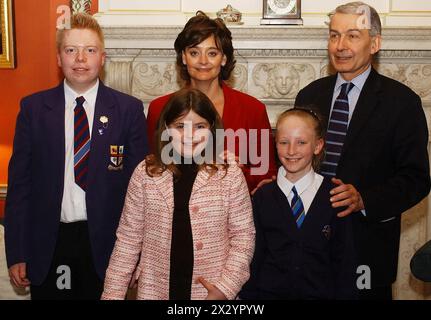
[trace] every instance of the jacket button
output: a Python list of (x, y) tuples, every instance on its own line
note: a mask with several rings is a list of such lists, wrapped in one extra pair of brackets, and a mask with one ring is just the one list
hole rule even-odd
[(199, 240), (196, 244), (196, 250), (201, 250), (203, 247), (203, 243), (200, 241)]

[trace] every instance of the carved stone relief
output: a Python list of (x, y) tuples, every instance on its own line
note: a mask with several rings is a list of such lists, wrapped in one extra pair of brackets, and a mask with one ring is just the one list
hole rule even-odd
[(176, 79), (177, 79), (175, 65), (174, 63), (139, 63), (134, 66), (132, 77), (132, 94), (142, 100), (151, 99), (178, 90), (179, 86)]
[(226, 81), (228, 85), (235, 89), (240, 91), (247, 92), (248, 90), (247, 82), (248, 80), (248, 76), (247, 65), (243, 64), (236, 63), (235, 69), (233, 71), (229, 80), (227, 81)]
[(423, 99), (431, 99), (431, 64), (385, 64), (380, 66), (379, 71), (383, 74), (387, 76), (397, 80), (405, 84), (411, 88)]
[(293, 100), (301, 87), (317, 78), (313, 67), (309, 64), (279, 63), (259, 63), (253, 68), (252, 75), (253, 83), (256, 88), (255, 96), (258, 98), (283, 99), (289, 98)]
[[(156, 62), (150, 63), (139, 62), (133, 67), (132, 74), (132, 87), (131, 91), (133, 95), (144, 101), (147, 100), (151, 100), (155, 98), (177, 90), (183, 86), (183, 81), (178, 77), (175, 63)], [(232, 73), (231, 78), (226, 82), (232, 87), (238, 90), (246, 92), (247, 90), (247, 80), (248, 74), (246, 65), (237, 64)]]

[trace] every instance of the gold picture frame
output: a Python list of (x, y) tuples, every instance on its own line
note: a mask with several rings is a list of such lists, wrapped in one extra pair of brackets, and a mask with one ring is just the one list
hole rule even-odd
[(0, 0), (0, 18), (1, 22), (0, 35), (0, 68), (15, 68), (15, 58), (14, 41), (13, 18), (13, 0)]

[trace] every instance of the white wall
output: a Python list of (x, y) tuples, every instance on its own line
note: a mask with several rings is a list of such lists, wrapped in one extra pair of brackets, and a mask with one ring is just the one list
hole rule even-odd
[[(215, 15), (218, 10), (229, 4), (242, 12), (245, 25), (259, 25), (262, 13), (262, 0), (165, 0), (161, 1), (147, 0), (99, 0), (99, 13), (97, 17), (102, 25), (183, 25), (197, 10), (201, 10), (211, 15)], [(366, 2), (375, 8), (381, 14), (383, 26), (431, 26), (431, 0), (370, 0)], [(327, 21), (326, 14), (342, 3), (348, 2), (348, 0), (302, 0), (302, 16), (305, 26), (324, 26), (324, 22)]]

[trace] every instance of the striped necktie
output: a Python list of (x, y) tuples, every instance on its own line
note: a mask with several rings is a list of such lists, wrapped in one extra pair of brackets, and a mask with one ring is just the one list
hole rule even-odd
[(291, 207), (293, 215), (297, 224), (298, 228), (301, 227), (305, 217), (305, 213), (302, 201), (298, 194), (296, 189), (295, 186), (292, 188), (293, 196), (291, 203)]
[(338, 163), (340, 158), (348, 128), (349, 110), (348, 94), (354, 86), (352, 82), (342, 84), (340, 93), (334, 103), (326, 135), (326, 154), (321, 166), (321, 174), (329, 177), (333, 177), (336, 175)]
[(86, 191), (87, 184), (88, 162), (91, 141), (89, 131), (89, 125), (86, 113), (83, 104), (85, 101), (84, 97), (80, 96), (81, 97), (76, 98), (76, 106), (74, 110), (74, 169), (75, 183), (79, 185), (82, 190)]

